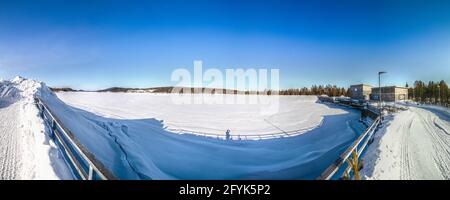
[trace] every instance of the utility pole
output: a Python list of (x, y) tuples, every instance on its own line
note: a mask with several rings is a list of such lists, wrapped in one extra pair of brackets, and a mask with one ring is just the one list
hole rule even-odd
[(438, 92), (438, 100), (439, 104), (438, 102), (439, 105), (441, 100), (440, 95), (440, 82), (437, 86)]
[(381, 87), (381, 75), (387, 73), (383, 71), (379, 71), (381, 72), (378, 72), (379, 86), (379, 103), (380, 115), (381, 113), (381, 107), (382, 99), (381, 94), (382, 96)]

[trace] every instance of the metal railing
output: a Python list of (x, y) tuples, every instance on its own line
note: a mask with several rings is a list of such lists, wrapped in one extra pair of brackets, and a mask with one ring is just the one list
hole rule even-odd
[[(301, 129), (290, 131), (281, 131), (276, 133), (258, 134), (246, 134), (248, 133), (232, 134), (230, 136), (230, 140), (258, 140), (273, 139), (287, 137), (297, 136), (302, 134), (317, 127), (317, 125), (309, 127), (308, 127)], [(192, 135), (206, 137), (219, 139), (226, 140), (226, 135), (224, 134), (219, 134), (209, 133), (198, 131), (193, 131), (185, 129), (175, 128), (171, 128), (173, 129), (166, 129), (169, 131), (173, 133), (184, 134), (190, 134)]]
[(61, 153), (72, 172), (75, 178), (83, 180), (101, 180), (116, 179), (116, 177), (108, 170), (88, 151), (82, 146), (74, 136), (71, 131), (66, 128), (61, 122), (57, 116), (52, 111), (40, 98), (35, 98), (36, 104), (40, 112), (41, 117), (50, 130), (50, 136), (59, 148)]
[(351, 174), (353, 169), (353, 174), (359, 176), (358, 172), (360, 167), (358, 163), (359, 163), (359, 159), (361, 155), (369, 144), (372, 142), (374, 133), (381, 121), (381, 117), (379, 115), (370, 126), (358, 137), (356, 141), (353, 142), (351, 146), (347, 148), (345, 152), (340, 155), (338, 159), (329, 166), (317, 179), (322, 180), (330, 180), (337, 177), (338, 172), (342, 172), (342, 176), (337, 178), (346, 178), (344, 177), (350, 178), (352, 174)]

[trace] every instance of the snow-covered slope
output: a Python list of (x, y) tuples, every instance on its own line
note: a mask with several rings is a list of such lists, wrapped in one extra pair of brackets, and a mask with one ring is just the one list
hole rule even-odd
[(43, 83), (17, 77), (10, 81), (0, 81), (0, 179), (71, 179), (72, 177), (64, 162), (60, 157), (55, 145), (49, 139), (46, 134), (46, 130), (42, 120), (38, 117), (38, 110), (34, 104), (34, 96), (49, 95), (55, 97)]
[(365, 167), (362, 171), (363, 176), (369, 179), (450, 179), (450, 114), (444, 109), (438, 109), (429, 106), (421, 107), (411, 106), (408, 111), (403, 111), (392, 116), (387, 117), (382, 128), (376, 134), (374, 142), (368, 149), (367, 153), (364, 157), (365, 161)]

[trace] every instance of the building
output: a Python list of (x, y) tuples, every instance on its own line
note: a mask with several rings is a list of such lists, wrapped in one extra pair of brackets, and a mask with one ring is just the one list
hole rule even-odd
[[(407, 100), (408, 98), (408, 88), (404, 87), (390, 86), (386, 86), (388, 87), (381, 87), (381, 100), (384, 101), (392, 102), (396, 101)], [(374, 100), (379, 101), (380, 92), (380, 88), (376, 87), (377, 88), (372, 88), (371, 100)]]
[[(379, 101), (380, 91), (379, 87), (373, 87), (369, 85), (363, 84), (359, 84), (357, 85), (351, 85), (350, 88), (350, 97), (355, 100), (365, 101), (372, 100)], [(408, 88), (404, 87), (391, 86), (387, 86), (385, 87), (381, 87), (381, 100), (384, 101), (392, 102), (396, 101), (407, 100), (408, 98)]]
[(353, 99), (357, 100), (361, 100), (366, 101), (370, 99), (370, 95), (372, 92), (372, 86), (364, 84), (359, 84), (357, 85), (351, 85), (350, 88), (350, 97)]

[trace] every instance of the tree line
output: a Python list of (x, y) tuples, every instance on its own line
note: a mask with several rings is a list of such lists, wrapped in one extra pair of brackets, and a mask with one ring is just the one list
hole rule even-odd
[(450, 91), (448, 86), (444, 80), (442, 80), (438, 82), (430, 81), (426, 83), (422, 81), (415, 81), (413, 86), (411, 87), (407, 84), (406, 83), (406, 87), (408, 87), (408, 95), (409, 99), (419, 102), (424, 103), (440, 103), (449, 104), (450, 102)]
[(326, 95), (331, 97), (344, 96), (349, 96), (349, 89), (347, 89), (343, 87), (337, 87), (336, 85), (332, 85), (328, 84), (329, 85), (314, 85), (309, 88), (306, 87), (293, 89), (280, 90), (279, 93), (281, 95)]

